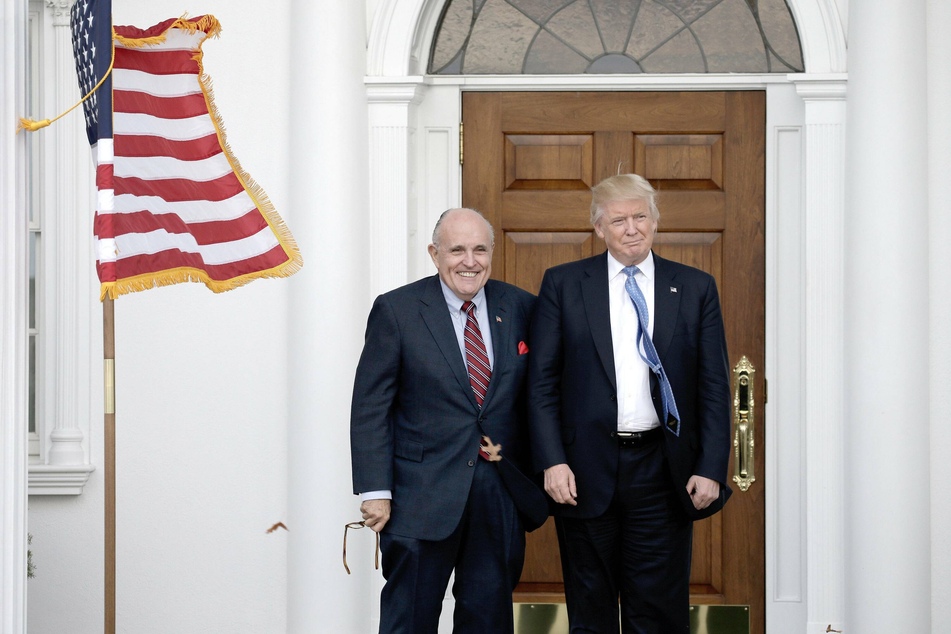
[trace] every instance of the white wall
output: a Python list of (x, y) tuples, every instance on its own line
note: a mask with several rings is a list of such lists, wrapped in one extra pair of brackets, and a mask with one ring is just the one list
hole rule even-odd
[[(263, 280), (219, 296), (198, 285), (180, 285), (120, 297), (116, 303), (117, 473), (117, 632), (282, 632), (286, 618), (286, 532), (264, 533), (273, 523), (286, 520), (287, 322), (287, 280)], [(291, 77), (287, 33), (291, 18), (287, 1), (262, 4), (246, 0), (206, 0), (190, 9), (215, 15), (224, 27), (220, 38), (204, 44), (205, 69), (213, 79), (217, 106), (225, 122), (231, 147), (244, 168), (263, 187), (293, 232), (296, 210), (287, 207), (290, 121), (286, 106)], [(29, 633), (101, 633), (103, 608), (103, 492), (101, 399), (94, 398), (91, 413), (91, 459), (97, 468), (79, 497), (31, 497), (28, 518), (37, 577), (28, 583)], [(185, 12), (181, 2), (155, 1), (114, 4), (114, 23), (145, 27)], [(100, 341), (101, 308), (95, 304), (93, 340)], [(102, 372), (100, 358), (89, 360), (94, 373)], [(316, 245), (300, 244), (304, 258)]]

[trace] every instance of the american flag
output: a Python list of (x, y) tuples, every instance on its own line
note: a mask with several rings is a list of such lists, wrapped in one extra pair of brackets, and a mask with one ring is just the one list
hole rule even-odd
[(71, 27), (78, 78), (84, 95), (112, 68), (111, 74), (84, 104), (87, 132), (97, 167), (98, 202), (94, 226), (98, 247), (97, 267), (102, 298), (179, 282), (200, 281), (216, 292), (229, 290), (260, 277), (286, 277), (297, 271), (303, 262), (293, 238), (263, 191), (240, 166), (226, 143), (222, 122), (214, 106), (209, 79), (202, 68), (202, 42), (217, 35), (221, 27), (213, 16), (169, 19), (148, 29), (111, 25), (111, 0), (77, 0), (71, 10)]

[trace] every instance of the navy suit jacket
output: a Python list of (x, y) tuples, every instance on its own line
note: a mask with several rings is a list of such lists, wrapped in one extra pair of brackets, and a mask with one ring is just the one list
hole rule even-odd
[[(557, 512), (567, 517), (591, 518), (604, 514), (614, 494), (618, 465), (616, 377), (610, 318), (606, 253), (549, 269), (544, 276), (533, 321), (529, 381), (529, 413), (534, 465), (538, 471), (566, 462), (576, 476), (577, 506), (557, 505)], [(685, 513), (695, 520), (720, 510), (730, 493), (726, 480), (730, 448), (730, 397), (728, 359), (720, 305), (714, 278), (699, 270), (655, 256), (654, 315), (653, 342), (670, 381), (681, 418), (679, 437), (665, 431), (665, 448), (672, 479)], [(702, 512), (695, 509), (684, 487), (694, 473), (720, 482), (721, 498)], [(662, 421), (656, 380), (652, 380), (654, 404)], [(632, 342), (631, 354), (638, 354)]]
[(393, 496), (391, 516), (384, 530), (407, 537), (437, 541), (448, 537), (460, 521), (468, 498), (483, 430), (495, 444), (501, 444), (504, 459), (527, 466), (527, 427), (524, 391), (529, 354), (519, 354), (519, 342), (526, 342), (535, 296), (503, 281), (488, 280), (485, 289), (494, 356), (493, 373), (482, 409), (477, 406), (438, 276), (428, 277), (377, 297), (368, 319), (365, 346), (356, 372), (351, 413), (351, 454), (354, 493), (389, 489)]

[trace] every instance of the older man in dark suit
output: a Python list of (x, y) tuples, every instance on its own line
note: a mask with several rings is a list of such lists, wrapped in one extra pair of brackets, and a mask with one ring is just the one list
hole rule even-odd
[(382, 592), (380, 632), (435, 633), (449, 576), (454, 570), (454, 632), (496, 633), (513, 632), (512, 593), (521, 573), (525, 548), (523, 525), (497, 466), (479, 449), (484, 435), (500, 446), (506, 461), (518, 463), (527, 447), (524, 390), (528, 359), (528, 326), (536, 297), (509, 284), (489, 279), (494, 242), (492, 227), (477, 211), (456, 208), (445, 212), (437, 222), (429, 252), (439, 273), (377, 297), (369, 316), (364, 350), (356, 372), (351, 419), (351, 446), (354, 492), (362, 496), (361, 509), (366, 526), (380, 533), (386, 583)]
[(725, 484), (730, 444), (728, 361), (718, 294), (713, 278), (702, 271), (657, 257), (651, 250), (659, 219), (652, 186), (645, 179), (630, 173), (609, 178), (592, 188), (591, 220), (597, 234), (606, 241), (607, 253), (549, 269), (543, 280), (533, 323), (529, 380), (530, 425), (535, 468), (544, 471), (546, 490), (558, 505), (557, 516), (571, 632), (617, 633), (620, 620), (624, 634), (686, 634), (689, 630), (689, 585), (692, 521), (721, 509), (730, 491)]

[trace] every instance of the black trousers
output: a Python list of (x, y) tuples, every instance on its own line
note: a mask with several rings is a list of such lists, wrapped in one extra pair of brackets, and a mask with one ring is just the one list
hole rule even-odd
[(525, 535), (514, 505), (500, 478), (496, 465), (477, 459), (472, 484), (463, 517), (454, 532), (446, 540), (428, 541), (389, 534), (385, 528), (381, 535), (382, 566), (386, 581), (381, 596), (380, 634), (436, 634), (443, 601), (451, 573), (456, 571), (452, 591), (455, 602), (453, 633), (458, 634), (510, 634), (514, 631), (513, 620), (512, 593), (520, 577), (525, 555)]
[(615, 497), (603, 516), (591, 519), (556, 518), (565, 582), (571, 633), (626, 634), (687, 634), (689, 630), (689, 581), (691, 557), (692, 524), (679, 507), (664, 457), (663, 441), (659, 440), (648, 445), (637, 447), (620, 447), (619, 466)]

